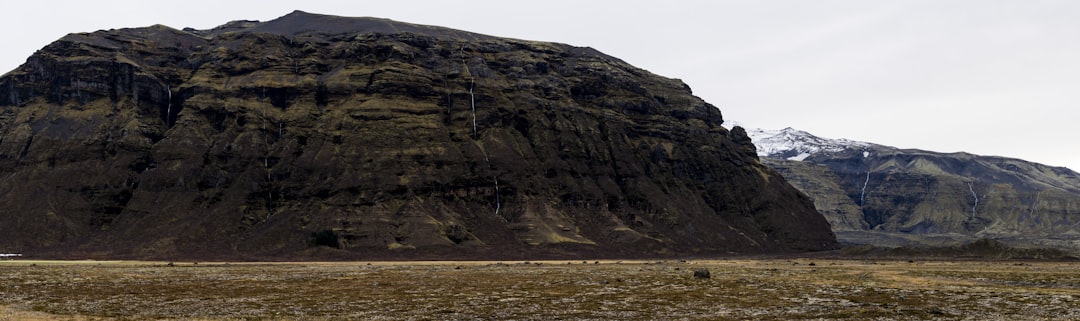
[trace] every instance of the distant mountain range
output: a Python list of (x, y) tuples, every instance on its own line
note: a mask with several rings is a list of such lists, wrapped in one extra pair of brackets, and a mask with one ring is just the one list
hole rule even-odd
[(915, 149), (903, 149), (866, 142), (818, 137), (807, 132), (789, 128), (779, 130), (747, 129), (763, 163), (777, 170), (796, 187), (811, 197), (819, 211), (825, 216), (842, 242), (888, 246), (915, 245), (950, 245), (982, 238), (997, 239), (1015, 246), (1062, 248), (1076, 253), (1080, 247), (1080, 174), (1064, 167), (1054, 167), (1012, 158), (974, 155), (967, 153), (940, 153)]

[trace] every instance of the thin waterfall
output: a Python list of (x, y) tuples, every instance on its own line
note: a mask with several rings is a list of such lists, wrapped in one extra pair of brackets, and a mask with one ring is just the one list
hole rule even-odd
[(166, 123), (166, 127), (171, 127), (171, 102), (172, 98), (171, 89), (172, 88), (167, 85), (166, 84), (167, 96), (167, 106), (166, 119), (165, 117)]

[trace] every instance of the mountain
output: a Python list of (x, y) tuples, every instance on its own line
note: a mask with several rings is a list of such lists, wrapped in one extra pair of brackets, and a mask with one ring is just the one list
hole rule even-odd
[(234, 21), (206, 31), (158, 26), (70, 34), (36, 52), (21, 66), (0, 79), (0, 251), (40, 257), (260, 259), (475, 259), (593, 257), (639, 257), (804, 251), (836, 248), (835, 236), (809, 200), (758, 160), (742, 128), (725, 129), (720, 110), (696, 97), (684, 82), (655, 75), (593, 49), (552, 43), (500, 38), (457, 30), (372, 18), (337, 17), (297, 11), (272, 21)]
[(914, 149), (902, 149), (870, 143), (818, 137), (804, 131), (787, 128), (782, 130), (748, 130), (762, 162), (781, 172), (790, 182), (813, 199), (816, 207), (824, 214), (841, 241), (889, 246), (915, 245), (950, 245), (982, 238), (996, 239), (1016, 245), (1058, 247), (1075, 251), (1080, 249), (1080, 174), (1066, 168), (1048, 166), (1018, 159), (957, 153), (939, 153)]

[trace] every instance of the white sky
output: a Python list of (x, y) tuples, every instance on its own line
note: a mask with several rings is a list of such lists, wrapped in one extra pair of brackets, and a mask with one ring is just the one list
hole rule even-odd
[(295, 10), (344, 16), (371, 16), (421, 24), (438, 25), (498, 36), (590, 46), (657, 74), (686, 81), (697, 95), (720, 108), (729, 124), (770, 129), (792, 127), (830, 138), (846, 138), (900, 147), (1014, 157), (1080, 170), (1080, 146), (1074, 123), (1080, 116), (1080, 1), (930, 0), (880, 1), (857, 0), (631, 1), (418, 1), (396, 0), (369, 1), (273, 0), (244, 2), (232, 1), (36, 1), (5, 2), (0, 18), (4, 46), (0, 50), (0, 73), (14, 69), (36, 50), (68, 33), (162, 24), (177, 28), (210, 28), (234, 19), (271, 20)]

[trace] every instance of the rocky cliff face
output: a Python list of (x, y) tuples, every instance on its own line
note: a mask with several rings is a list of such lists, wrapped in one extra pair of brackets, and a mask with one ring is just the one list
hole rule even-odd
[(868, 143), (823, 139), (801, 131), (786, 129), (778, 132), (757, 131), (752, 134), (764, 153), (762, 161), (778, 170), (794, 185), (814, 199), (816, 207), (826, 216), (841, 239), (845, 241), (883, 245), (926, 244), (937, 245), (943, 242), (965, 241), (977, 238), (992, 238), (1023, 245), (1051, 246), (1080, 250), (1080, 174), (1066, 168), (1046, 166), (1017, 159), (956, 153), (949, 154), (897, 148)]
[(368, 18), (346, 18), (296, 12), (270, 22), (236, 21), (211, 30), (177, 30), (162, 26), (69, 35), (35, 53), (25, 64), (0, 79), (0, 249), (55, 257), (360, 258), (470, 258), (703, 255), (829, 249), (837, 243), (827, 224), (807, 198), (758, 161), (744, 131), (723, 129), (720, 111), (696, 97), (678, 80), (660, 77), (588, 48), (493, 37), (449, 29)]

